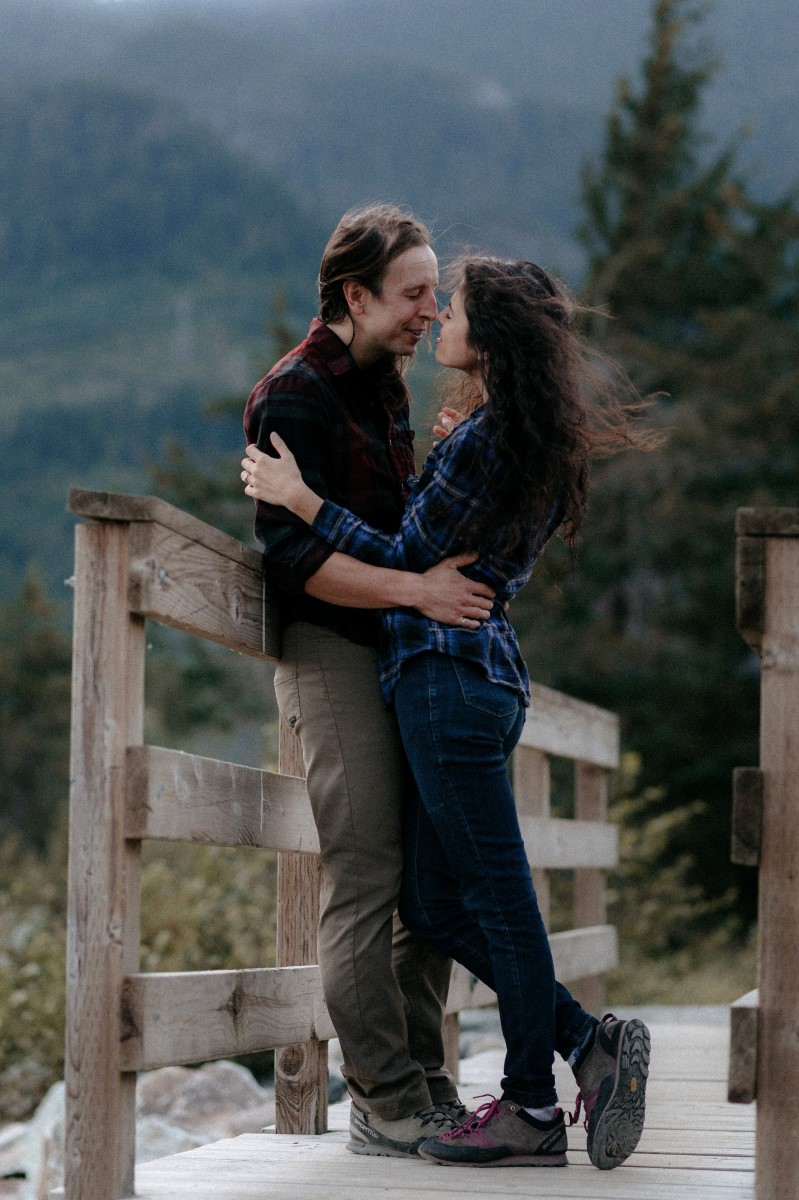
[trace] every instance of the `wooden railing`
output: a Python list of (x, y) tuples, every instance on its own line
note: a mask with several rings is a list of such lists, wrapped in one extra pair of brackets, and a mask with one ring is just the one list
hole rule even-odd
[(761, 767), (737, 769), (733, 782), (732, 861), (759, 868), (759, 988), (732, 1005), (728, 1094), (731, 1101), (745, 1104), (756, 1099), (756, 1200), (780, 1200), (799, 1195), (799, 1107), (796, 1103), (796, 1081), (799, 1076), (799, 763), (799, 509), (739, 509), (737, 516), (736, 602), (738, 630), (761, 658)]
[[(76, 528), (67, 976), (65, 1193), (68, 1200), (113, 1200), (134, 1193), (136, 1072), (275, 1048), (276, 1125), (279, 1132), (318, 1133), (327, 1128), (327, 1040), (335, 1036), (323, 998), (316, 957), (319, 885), (318, 843), (304, 782), (298, 741), (286, 724), (280, 730), (279, 774), (143, 744), (145, 622), (148, 618), (269, 662), (279, 659), (280, 632), (257, 552), (159, 499), (72, 490), (69, 511), (90, 521)], [(574, 869), (574, 929), (551, 937), (558, 977), (573, 982), (587, 1005), (600, 1007), (601, 975), (617, 963), (616, 931), (605, 923), (604, 872), (617, 863), (617, 831), (606, 823), (607, 773), (618, 765), (618, 719), (606, 712), (538, 686), (515, 760), (515, 790), (527, 849), (545, 918), (549, 907), (548, 871)], [(277, 967), (154, 975), (139, 972), (140, 851), (145, 838), (278, 850)], [(460, 968), (454, 971), (447, 1016), (448, 1062), (457, 1067), (457, 1011), (495, 1002), (494, 995)], [(575, 820), (550, 819), (549, 756), (575, 760)]]

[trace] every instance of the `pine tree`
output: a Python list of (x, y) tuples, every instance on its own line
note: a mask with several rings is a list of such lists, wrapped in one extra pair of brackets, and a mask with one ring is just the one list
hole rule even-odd
[(700, 99), (715, 69), (696, 36), (704, 9), (686, 0), (657, 0), (640, 89), (622, 80), (608, 124), (604, 159), (584, 172), (585, 221), (580, 232), (589, 253), (586, 299), (610, 314), (593, 317), (590, 334), (625, 365), (641, 390), (662, 392), (656, 416), (669, 433), (665, 447), (651, 456), (623, 455), (597, 469), (579, 570), (554, 592), (538, 583), (532, 657), (552, 683), (622, 713), (626, 744), (641, 757), (641, 789), (649, 816), (686, 811), (691, 818), (675, 821), (659, 862), (685, 862), (685, 880), (709, 903), (696, 906), (713, 920), (742, 897), (752, 914), (753, 878), (729, 865), (730, 772), (733, 766), (757, 763), (758, 664), (734, 629), (734, 512), (742, 504), (796, 504), (799, 473), (799, 255), (799, 216), (792, 199), (769, 203), (754, 199), (737, 170), (735, 144), (711, 157), (699, 134)]
[[(157, 493), (186, 511), (244, 541), (251, 541), (253, 509), (252, 504), (244, 494), (240, 476), (240, 462), (245, 447), (242, 429), (241, 453), (233, 456), (221, 456), (210, 469), (193, 458), (192, 449), (175, 442), (169, 447), (168, 461), (152, 468), (151, 472)], [(271, 339), (275, 362), (287, 354), (299, 341), (288, 316), (286, 294), (279, 290), (275, 293), (265, 331)], [(247, 395), (233, 395), (214, 398), (204, 407), (207, 414), (223, 422), (233, 422), (241, 430)], [(260, 374), (264, 374), (270, 365), (263, 365)]]
[(31, 569), (17, 598), (3, 606), (0, 616), (0, 835), (14, 834), (38, 850), (43, 850), (52, 832), (65, 820), (69, 785), (68, 754), (70, 719), (70, 640), (59, 624), (57, 610), (48, 597), (39, 574)]

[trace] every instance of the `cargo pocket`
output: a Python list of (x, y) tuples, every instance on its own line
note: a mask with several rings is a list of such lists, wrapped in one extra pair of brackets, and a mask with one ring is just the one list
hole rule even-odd
[(292, 729), (296, 729), (297, 724), (301, 717), (301, 711), (297, 669), (295, 663), (279, 663), (276, 668), (274, 679), (275, 694), (280, 715)]

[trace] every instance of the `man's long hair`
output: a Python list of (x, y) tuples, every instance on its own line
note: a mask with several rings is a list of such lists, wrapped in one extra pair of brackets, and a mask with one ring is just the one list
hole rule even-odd
[[(376, 296), (380, 296), (384, 278), (391, 261), (408, 249), (431, 245), (431, 234), (425, 225), (410, 214), (390, 204), (380, 203), (352, 209), (343, 216), (330, 237), (322, 257), (318, 282), (320, 319), (327, 324), (340, 322), (350, 316), (343, 285), (348, 281), (358, 282)], [(377, 369), (381, 397), (392, 406), (405, 403), (409, 396), (401, 373), (402, 357), (390, 355)]]

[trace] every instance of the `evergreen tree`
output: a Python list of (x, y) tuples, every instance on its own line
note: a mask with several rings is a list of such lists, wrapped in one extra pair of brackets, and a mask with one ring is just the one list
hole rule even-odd
[(36, 849), (43, 850), (53, 830), (62, 822), (66, 813), (69, 782), (68, 757), (70, 718), (70, 639), (58, 623), (56, 608), (48, 598), (38, 572), (30, 570), (18, 598), (4, 605), (0, 614), (0, 836), (15, 834)]
[[(589, 333), (624, 364), (641, 390), (662, 392), (656, 417), (669, 431), (665, 448), (648, 457), (624, 455), (598, 469), (579, 569), (554, 592), (538, 583), (532, 659), (551, 682), (622, 713), (626, 744), (640, 756), (643, 803), (626, 808), (640, 820), (659, 820), (659, 866), (682, 862), (685, 886), (698, 887), (696, 913), (713, 920), (744, 897), (744, 911), (753, 914), (754, 874), (738, 872), (729, 863), (730, 771), (757, 761), (758, 663), (736, 632), (734, 614), (734, 512), (742, 504), (796, 504), (799, 467), (798, 214), (791, 198), (772, 204), (753, 199), (747, 181), (737, 177), (734, 144), (713, 157), (703, 152), (698, 123), (701, 95), (715, 69), (695, 35), (705, 8), (687, 0), (657, 0), (640, 89), (622, 80), (609, 120), (604, 159), (584, 172), (585, 220), (581, 233), (589, 254), (587, 300), (611, 315), (594, 316)], [(685, 936), (691, 924), (683, 921), (673, 938)], [(663, 818), (675, 816), (664, 835)]]
[[(252, 503), (244, 494), (240, 476), (240, 463), (245, 446), (242, 422), (247, 396), (243, 395), (216, 397), (204, 407), (208, 415), (227, 423), (232, 422), (242, 431), (241, 452), (234, 455), (223, 455), (209, 467), (195, 459), (191, 448), (175, 442), (169, 447), (167, 463), (153, 466), (151, 473), (158, 493), (170, 502), (245, 542), (251, 541), (253, 512)], [(265, 328), (273, 347), (274, 361), (278, 361), (294, 347), (299, 340), (287, 314), (287, 300), (284, 291), (277, 290)], [(261, 364), (260, 375), (265, 374), (271, 364)]]

